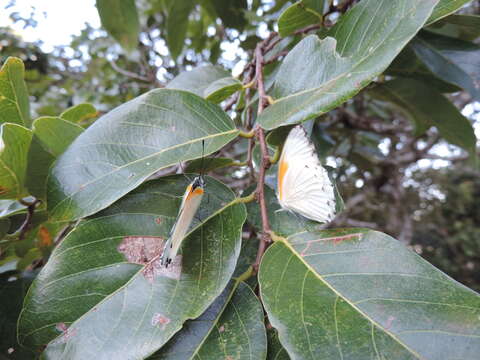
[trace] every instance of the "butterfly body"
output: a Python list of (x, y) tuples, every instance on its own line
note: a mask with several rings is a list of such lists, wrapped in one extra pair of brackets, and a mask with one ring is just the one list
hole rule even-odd
[(313, 145), (309, 140), (305, 131), (302, 126), (297, 126), (290, 131), (285, 144), (279, 162), (277, 189), (277, 197), (282, 208), (298, 213), (303, 216), (315, 221), (324, 223), (332, 220), (335, 214), (335, 195), (333, 186), (329, 178), (327, 170), (321, 165)]
[(176, 221), (171, 231), (169, 238), (165, 244), (160, 260), (161, 264), (166, 267), (170, 264), (177, 254), (181, 244), (201, 203), (205, 190), (205, 184), (203, 176), (197, 176), (187, 187), (182, 199), (182, 201)]

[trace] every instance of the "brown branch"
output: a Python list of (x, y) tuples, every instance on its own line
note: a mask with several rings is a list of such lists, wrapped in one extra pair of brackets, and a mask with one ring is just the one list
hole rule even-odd
[[(264, 191), (265, 183), (265, 175), (267, 170), (271, 164), (266, 143), (264, 130), (257, 124), (255, 128), (256, 137), (259, 143), (262, 156), (261, 157), (261, 161), (258, 182), (256, 191), (256, 195), (260, 208), (262, 223), (262, 231), (260, 239), (259, 246), (255, 262), (253, 265), (253, 269), (254, 273), (257, 273), (263, 254), (271, 242), (271, 231)], [(271, 36), (261, 43), (257, 45), (255, 52), (255, 59), (256, 63), (255, 70), (255, 75), (259, 97), (258, 112), (259, 116), (268, 105), (268, 103), (264, 84), (263, 71), (263, 54), (270, 45), (270, 41), (274, 41), (276, 40), (275, 36)]]
[(148, 78), (129, 71), (121, 68), (117, 65), (115, 61), (111, 60), (109, 62), (114, 70), (123, 75), (127, 77), (150, 83), (151, 81), (152, 80)]

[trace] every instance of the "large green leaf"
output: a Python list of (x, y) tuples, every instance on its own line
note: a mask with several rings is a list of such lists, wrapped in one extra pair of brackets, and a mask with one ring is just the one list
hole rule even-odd
[(12, 199), (25, 197), (27, 193), (25, 189), (25, 183), (27, 164), (27, 157), (32, 137), (32, 132), (20, 125), (9, 123), (3, 123), (0, 128), (0, 199)]
[(225, 99), (242, 88), (242, 84), (238, 80), (233, 78), (229, 72), (218, 66), (207, 65), (193, 69), (192, 71), (184, 72), (177, 76), (167, 85), (167, 88), (174, 89), (183, 90), (191, 92), (205, 98), (210, 101), (218, 103)]
[[(46, 183), (48, 174), (50, 167), (56, 158), (64, 152), (74, 139), (82, 133), (84, 129), (76, 124), (59, 117), (40, 117), (35, 120), (33, 124), (33, 137), (28, 156), (28, 164), (26, 185), (30, 193), (36, 197), (44, 200), (46, 196)], [(66, 118), (79, 118), (79, 116), (75, 116), (71, 111)]]
[(280, 341), (293, 359), (390, 359), (420, 359), (425, 360), (452, 359), (475, 360), (480, 352), (480, 297), (476, 293), (453, 280), (406, 248), (396, 240), (382, 233), (359, 229), (338, 229), (314, 233), (304, 232), (274, 243), (264, 255), (259, 272), (260, 291), (270, 322), (278, 330)]
[(66, 237), (56, 249), (30, 289), (19, 322), (19, 337), (22, 343), (35, 349), (49, 342), (44, 357), (53, 359), (118, 358), (144, 358), (163, 346), (182, 326), (187, 319), (194, 319), (201, 315), (226, 286), (233, 272), (240, 251), (241, 231), (246, 215), (244, 205), (235, 202), (233, 193), (224, 185), (210, 178), (206, 178), (206, 194), (193, 228), (183, 243), (181, 272), (178, 266), (172, 266), (167, 270), (159, 265), (158, 256), (176, 217), (183, 192), (190, 181), (181, 175), (148, 182), (94, 218), (83, 222)]
[(266, 335), (263, 320), (263, 309), (257, 298), (247, 284), (236, 283), (230, 284), (208, 309), (198, 318), (187, 322), (183, 328), (160, 350), (149, 359), (179, 360), (196, 359), (224, 360), (229, 359), (261, 360), (266, 358)]
[(24, 73), (25, 71), (23, 62), (19, 58), (9, 57), (0, 70), (0, 124), (7, 122), (19, 124), (28, 127), (31, 125), (28, 94), (24, 79)]
[(76, 139), (60, 157), (52, 168), (47, 185), (48, 207), (52, 217), (59, 220), (76, 219), (92, 214), (104, 208), (136, 187), (149, 176), (160, 169), (184, 161), (207, 155), (217, 150), (236, 137), (238, 133), (232, 120), (218, 107), (193, 94), (182, 91), (167, 89), (158, 89), (149, 92), (115, 109), (99, 119)]
[(304, 0), (296, 2), (286, 9), (280, 16), (278, 20), (278, 28), (279, 34), (283, 37), (291, 35), (297, 30), (312, 24), (322, 23), (323, 19), (323, 12), (324, 0)]
[(440, 0), (427, 22), (427, 26), (453, 13), (459, 9), (464, 5), (471, 0)]
[(276, 78), (273, 94), (276, 102), (267, 108), (258, 118), (258, 122), (266, 129), (270, 129), (307, 120), (329, 111), (356, 94), (376, 76), (382, 73), (404, 46), (416, 33), (421, 28), (439, 0), (363, 0), (346, 13), (330, 31), (331, 36), (321, 40), (315, 36), (308, 36), (295, 46), (282, 63)]
[(396, 105), (412, 119), (416, 127), (416, 135), (422, 135), (430, 126), (434, 125), (445, 139), (451, 143), (462, 147), (473, 154), (475, 154), (475, 149), (476, 139), (473, 127), (468, 119), (462, 115), (458, 109), (446, 98), (435, 90), (424, 83), (411, 79), (397, 79), (378, 85), (371, 90), (371, 94), (377, 97), (391, 102)]
[(183, 48), (187, 30), (189, 16), (196, 2), (189, 0), (176, 0), (172, 2), (168, 12), (167, 23), (167, 32), (166, 41), (173, 58), (177, 58), (180, 54)]
[(135, 0), (97, 0), (96, 4), (102, 25), (112, 37), (116, 39), (122, 46), (128, 50), (136, 49), (140, 27)]
[(434, 73), (417, 57), (410, 44), (405, 47), (388, 68), (385, 73), (397, 77), (405, 77), (410, 78), (428, 83), (431, 86), (435, 88), (442, 93), (449, 93), (461, 91), (461, 88), (449, 82), (444, 81)]
[(468, 91), (475, 100), (480, 100), (480, 83), (480, 46), (472, 43), (444, 36), (434, 34), (427, 32), (423, 32), (411, 42), (411, 46), (420, 60), (438, 77), (445, 81), (456, 85)]

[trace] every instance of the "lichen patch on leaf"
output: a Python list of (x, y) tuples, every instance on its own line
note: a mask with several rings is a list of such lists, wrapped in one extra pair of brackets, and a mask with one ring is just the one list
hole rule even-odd
[(160, 261), (160, 256), (158, 256), (147, 264), (143, 270), (143, 274), (148, 281), (153, 282), (155, 276), (162, 276), (177, 280), (181, 279), (180, 278), (182, 266), (182, 255), (177, 255), (173, 260), (168, 267), (163, 266)]
[(153, 237), (131, 236), (126, 236), (123, 240), (118, 247), (118, 251), (124, 255), (128, 262), (146, 265), (160, 255), (162, 251), (165, 239), (162, 237)]

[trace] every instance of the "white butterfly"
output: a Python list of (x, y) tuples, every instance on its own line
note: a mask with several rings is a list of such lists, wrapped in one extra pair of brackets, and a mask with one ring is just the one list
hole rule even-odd
[(201, 175), (196, 177), (188, 186), (183, 196), (182, 201), (176, 221), (173, 227), (169, 238), (164, 247), (160, 260), (161, 264), (167, 267), (176, 256), (182, 242), (199, 207), (205, 191), (205, 182), (203, 176)]
[(332, 220), (335, 214), (335, 197), (334, 188), (329, 178), (327, 171), (321, 164), (316, 153), (314, 146), (309, 140), (303, 127), (300, 125), (293, 128), (290, 132), (286, 140), (279, 162), (277, 184), (277, 197), (282, 208), (296, 212), (307, 218), (323, 223)]

